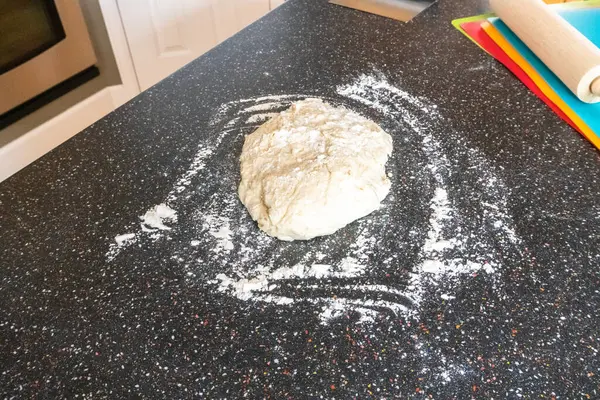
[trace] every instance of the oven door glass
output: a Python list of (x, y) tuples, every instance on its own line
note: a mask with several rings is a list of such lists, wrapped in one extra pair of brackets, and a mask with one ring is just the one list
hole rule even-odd
[(22, 64), (40, 54), (65, 38), (65, 35), (54, 0), (0, 0), (0, 75)]

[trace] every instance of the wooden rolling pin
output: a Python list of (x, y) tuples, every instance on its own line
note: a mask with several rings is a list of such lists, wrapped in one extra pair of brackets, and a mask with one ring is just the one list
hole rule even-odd
[(491, 8), (502, 20), (545, 64), (579, 99), (587, 103), (595, 103), (600, 102), (600, 49), (582, 34), (567, 22), (541, 0), (490, 0)]

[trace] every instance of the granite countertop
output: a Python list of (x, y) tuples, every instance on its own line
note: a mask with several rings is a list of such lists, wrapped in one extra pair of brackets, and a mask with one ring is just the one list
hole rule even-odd
[[(0, 394), (5, 398), (145, 397), (168, 398), (547, 398), (600, 398), (600, 154), (501, 66), (451, 27), (450, 20), (487, 11), (482, 0), (443, 0), (407, 24), (327, 4), (326, 0), (292, 0), (101, 120), (0, 185)], [(376, 121), (394, 137), (394, 154), (387, 165), (393, 187), (380, 210), (329, 237), (283, 244), (260, 233), (237, 199), (238, 159), (245, 134), (293, 101), (312, 96), (347, 107)]]

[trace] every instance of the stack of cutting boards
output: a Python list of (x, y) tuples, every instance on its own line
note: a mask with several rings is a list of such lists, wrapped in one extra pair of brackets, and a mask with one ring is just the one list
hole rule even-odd
[[(555, 111), (558, 115), (582, 134), (595, 146), (600, 150), (600, 96), (594, 93), (593, 87), (598, 84), (599, 80), (592, 84), (596, 76), (600, 76), (600, 55), (600, 0), (590, 0), (583, 2), (571, 2), (546, 6), (539, 0), (528, 0), (532, 7), (513, 7), (505, 14), (506, 22), (491, 14), (487, 14), (453, 21), (453, 25), (483, 49), (507, 67), (531, 90)], [(565, 30), (570, 36), (561, 47), (552, 36), (561, 29)], [(564, 57), (556, 57), (562, 50), (566, 54), (572, 54), (575, 47), (580, 55)], [(533, 22), (548, 25), (544, 27), (529, 26), (522, 30), (523, 24)], [(548, 18), (540, 17), (540, 10), (546, 12), (543, 7), (548, 8)], [(530, 12), (532, 15), (518, 15), (519, 12)], [(548, 21), (560, 26), (552, 26)], [(502, 1), (501, 6), (508, 4)], [(505, 22), (511, 25), (511, 29)]]

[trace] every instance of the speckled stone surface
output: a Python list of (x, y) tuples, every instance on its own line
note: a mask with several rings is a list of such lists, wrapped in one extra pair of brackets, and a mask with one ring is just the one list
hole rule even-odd
[[(556, 116), (505, 69), (451, 27), (450, 20), (487, 11), (480, 0), (443, 0), (407, 24), (327, 4), (324, 0), (293, 0), (130, 102), (0, 185), (0, 395), (5, 398), (430, 398), (445, 399), (486, 398), (600, 398), (600, 153)], [(262, 238), (239, 203), (227, 200), (235, 197), (237, 159), (244, 136), (253, 127), (232, 125), (231, 136), (225, 136), (227, 119), (214, 121), (223, 104), (266, 95), (284, 95), (292, 93), (324, 97), (372, 117), (394, 136), (396, 156), (389, 163), (394, 188), (382, 211), (325, 239), (284, 245)], [(328, 250), (324, 263), (356, 246), (362, 228), (376, 238), (364, 260), (369, 270), (356, 280), (313, 279), (312, 283), (289, 281), (268, 293), (284, 294), (291, 304), (276, 304), (271, 297), (245, 299), (219, 287), (218, 273), (232, 277), (249, 256), (252, 263), (299, 262), (317, 246)], [(459, 258), (484, 248), (496, 260), (492, 271), (480, 270), (427, 284), (418, 305), (410, 301), (410, 277), (419, 263), (419, 246), (427, 239), (431, 195), (442, 181), (456, 210), (454, 230), (472, 231)], [(412, 96), (392, 115), (379, 114), (359, 101), (343, 100), (338, 89), (355, 81), (363, 74), (378, 76)], [(403, 291), (402, 299), (390, 300), (391, 308), (375, 308), (375, 318), (363, 322), (360, 310), (349, 306), (325, 323), (316, 297), (360, 301), (388, 299), (384, 294), (339, 289), (367, 282)], [(170, 231), (141, 232), (138, 218), (157, 204), (168, 203), (179, 216)], [(234, 236), (232, 251), (213, 241), (202, 217), (215, 210), (225, 213)], [(506, 235), (486, 222), (486, 196), (500, 203), (517, 239), (505, 240)], [(429, 136), (444, 155), (440, 169), (427, 172), (427, 148), (416, 146), (417, 133)], [(419, 115), (419, 128), (402, 119), (404, 111), (414, 113), (414, 99), (423, 99), (436, 116)], [(132, 232), (138, 241), (108, 257), (117, 235)], [(212, 149), (211, 156), (199, 159), (176, 202), (173, 194), (201, 150)], [(395, 306), (408, 308), (410, 312), (392, 312)]]

